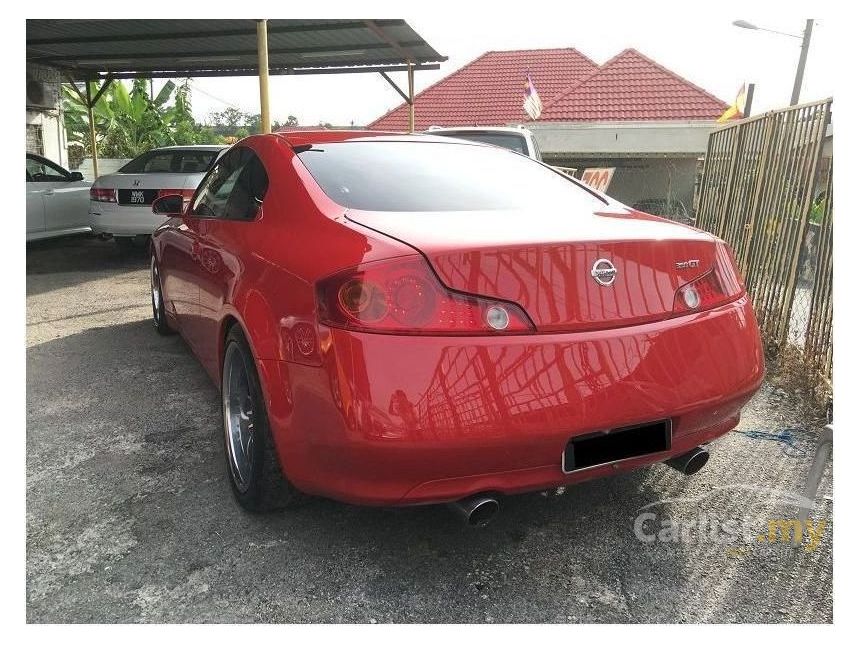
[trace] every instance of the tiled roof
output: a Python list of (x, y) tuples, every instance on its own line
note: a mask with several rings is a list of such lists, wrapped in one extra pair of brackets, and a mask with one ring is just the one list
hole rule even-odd
[[(526, 119), (522, 106), (526, 73), (529, 72), (539, 94), (544, 102), (598, 69), (598, 65), (575, 49), (565, 48), (487, 52), (415, 96), (416, 130), (426, 130), (430, 125), (450, 126), (501, 125)], [(369, 129), (404, 130), (408, 127), (408, 111), (405, 103), (370, 124)]]
[[(526, 71), (530, 74), (545, 107), (539, 121), (693, 120), (715, 120), (729, 105), (633, 49), (626, 49), (600, 67), (575, 49), (489, 51), (415, 96), (416, 130), (426, 130), (430, 125), (451, 126), (502, 125), (529, 120), (522, 107)], [(370, 129), (403, 130), (407, 128), (408, 111), (404, 103), (368, 125)]]
[(604, 64), (589, 77), (576, 82), (558, 96), (545, 103), (540, 121), (614, 121), (637, 120), (714, 120), (729, 107), (726, 103), (633, 49), (626, 49)]

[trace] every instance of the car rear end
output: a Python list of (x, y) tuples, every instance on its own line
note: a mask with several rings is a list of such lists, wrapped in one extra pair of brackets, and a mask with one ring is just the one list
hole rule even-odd
[[(737, 424), (742, 407), (762, 384), (763, 357), (756, 319), (727, 245), (711, 235), (628, 210), (526, 159), (513, 165), (493, 154), (427, 153), (427, 167), (447, 169), (432, 179), (408, 168), (415, 151), (367, 148), (377, 142), (321, 145), (299, 155), (325, 192), (347, 208), (345, 225), (400, 241), (416, 252), (344, 269), (316, 282), (319, 348), (289, 367), (293, 387), (288, 401), (274, 397), (274, 416), (288, 404), (295, 418), (313, 419), (313, 426), (281, 454), (291, 480), (307, 491), (359, 503), (408, 504), (452, 501), (480, 493), (514, 493), (551, 488), (667, 460), (718, 438)], [(373, 186), (354, 183), (351, 174), (375, 165)], [(463, 180), (496, 177), (495, 181), (464, 188)], [(346, 152), (337, 146), (365, 146)]]
[(152, 213), (151, 204), (157, 197), (169, 194), (180, 194), (189, 202), (206, 172), (225, 146), (202, 146), (185, 148), (166, 148), (153, 150), (133, 160), (116, 173), (100, 176), (90, 189), (90, 223), (94, 233), (124, 238), (150, 234), (165, 220), (163, 216)]

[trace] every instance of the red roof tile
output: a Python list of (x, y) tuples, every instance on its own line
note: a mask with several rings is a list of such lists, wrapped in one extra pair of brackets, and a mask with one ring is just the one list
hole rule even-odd
[[(501, 125), (527, 119), (522, 107), (525, 78), (528, 70), (542, 100), (546, 101), (598, 69), (598, 65), (575, 49), (567, 48), (488, 52), (419, 93), (415, 97), (416, 130), (426, 130), (430, 125), (449, 126)], [(369, 129), (404, 130), (408, 127), (408, 112), (405, 102), (370, 124)]]
[[(426, 130), (430, 125), (451, 126), (496, 125), (529, 121), (522, 108), (525, 73), (529, 71), (545, 107), (539, 121), (714, 120), (729, 107), (726, 103), (633, 49), (626, 49), (599, 67), (576, 49), (489, 51), (415, 96), (416, 130)], [(408, 111), (404, 103), (368, 125), (370, 129), (403, 130), (407, 128)]]
[(545, 102), (540, 121), (613, 121), (636, 120), (714, 120), (730, 106), (709, 93), (633, 49), (626, 49), (604, 64), (590, 76), (577, 82), (558, 96)]

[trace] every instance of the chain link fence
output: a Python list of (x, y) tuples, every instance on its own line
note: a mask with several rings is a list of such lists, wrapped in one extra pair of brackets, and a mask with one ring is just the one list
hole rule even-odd
[(697, 225), (721, 237), (731, 245), (757, 312), (765, 345), (771, 354), (787, 366), (824, 385), (829, 391), (832, 374), (832, 160), (823, 155), (831, 114), (832, 98), (768, 113), (721, 128), (711, 133), (696, 202)]

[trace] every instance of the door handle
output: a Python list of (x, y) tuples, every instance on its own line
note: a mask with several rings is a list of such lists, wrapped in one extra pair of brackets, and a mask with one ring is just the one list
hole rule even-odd
[(44, 192), (45, 195), (52, 195), (54, 194), (54, 190), (52, 189), (46, 189)]

